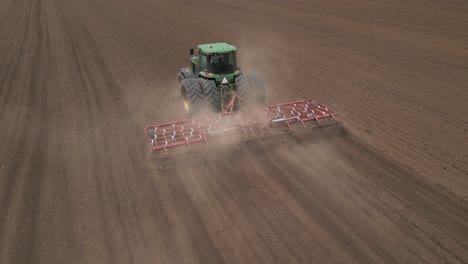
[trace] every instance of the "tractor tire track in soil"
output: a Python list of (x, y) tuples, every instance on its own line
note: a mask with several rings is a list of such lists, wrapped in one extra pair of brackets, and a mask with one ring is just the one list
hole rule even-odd
[[(213, 0), (200, 5), (197, 1), (55, 0), (3, 0), (0, 4), (0, 137), (0, 263), (457, 263), (468, 263), (468, 91), (465, 87), (468, 82), (467, 18), (468, 4), (458, 1), (341, 1)], [(227, 40), (239, 46), (238, 60), (244, 71), (262, 71), (268, 85), (267, 101), (272, 103), (314, 97), (339, 113), (345, 124), (345, 133), (339, 137), (320, 133), (306, 137), (289, 137), (172, 160), (161, 169), (149, 151), (142, 130), (145, 125), (184, 118), (177, 89), (176, 72), (188, 63), (188, 51), (194, 44)]]

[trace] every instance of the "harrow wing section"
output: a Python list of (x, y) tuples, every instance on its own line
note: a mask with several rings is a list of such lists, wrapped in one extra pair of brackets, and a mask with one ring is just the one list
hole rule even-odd
[(177, 148), (184, 148), (191, 150), (193, 146), (218, 142), (223, 143), (231, 143), (263, 138), (292, 132), (301, 129), (337, 124), (336, 113), (312, 99), (303, 100), (279, 104), (271, 105), (264, 107), (249, 106), (239, 111), (232, 111), (235, 100), (244, 101), (243, 99), (234, 94), (231, 103), (224, 112), (217, 114), (213, 114), (202, 117), (149, 126), (145, 128), (146, 135), (153, 151), (162, 151), (167, 154), (170, 149)]

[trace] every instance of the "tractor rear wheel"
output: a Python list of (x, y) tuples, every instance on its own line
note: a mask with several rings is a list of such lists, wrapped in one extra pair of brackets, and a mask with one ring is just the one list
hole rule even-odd
[(190, 78), (186, 79), (183, 79), (180, 84), (180, 88), (182, 97), (184, 101), (185, 106), (189, 116), (194, 116), (201, 113), (205, 105), (205, 97), (201, 86), (198, 78)]
[(209, 106), (215, 111), (219, 111), (221, 106), (221, 98), (220, 93), (216, 85), (215, 81), (207, 79), (199, 78), (199, 81), (203, 90), (204, 94), (205, 103)]
[(236, 83), (237, 89), (236, 91), (239, 96), (249, 102), (257, 104), (264, 104), (266, 96), (265, 95), (265, 82), (263, 78), (259, 73), (253, 72), (254, 73), (242, 74), (236, 77)]
[(177, 77), (179, 84), (180, 84), (182, 80), (191, 78), (195, 78), (196, 77), (191, 68), (188, 67), (180, 69), (179, 73), (178, 73)]

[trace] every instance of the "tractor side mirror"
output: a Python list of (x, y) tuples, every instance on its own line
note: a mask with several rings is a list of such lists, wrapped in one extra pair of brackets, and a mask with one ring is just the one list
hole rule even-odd
[(190, 50), (190, 55), (193, 55), (194, 53), (194, 51), (192, 47)]

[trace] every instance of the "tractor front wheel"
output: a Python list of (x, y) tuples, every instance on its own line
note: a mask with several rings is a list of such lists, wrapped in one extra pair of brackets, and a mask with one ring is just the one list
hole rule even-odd
[(179, 73), (178, 73), (177, 77), (179, 84), (185, 79), (194, 78), (196, 77), (191, 68), (188, 67), (180, 69)]

